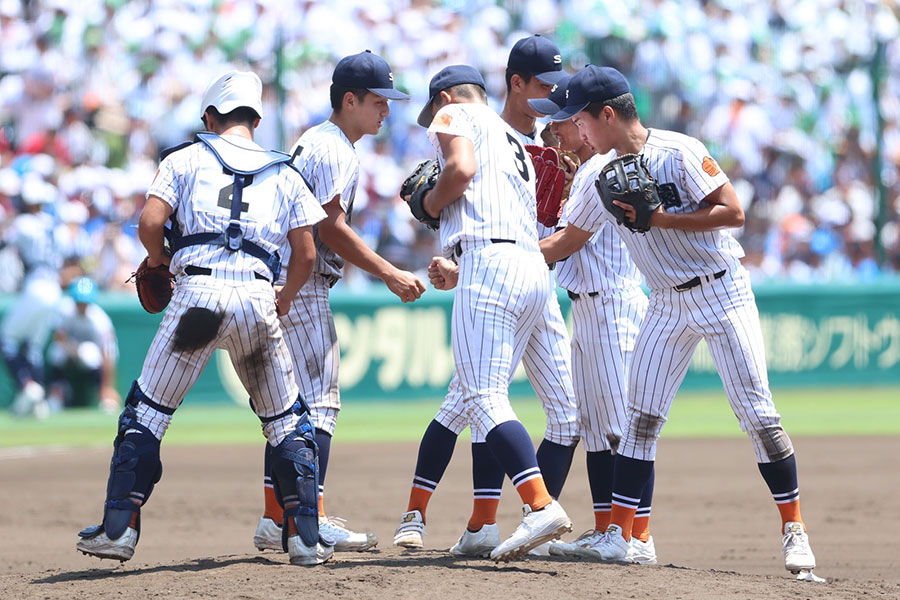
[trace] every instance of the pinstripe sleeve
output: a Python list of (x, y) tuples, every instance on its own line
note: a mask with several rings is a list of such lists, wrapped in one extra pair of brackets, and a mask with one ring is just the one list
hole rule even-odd
[(569, 223), (585, 231), (596, 232), (609, 217), (596, 190), (594, 183), (593, 173), (580, 178), (577, 189), (574, 185), (566, 206), (564, 216)]
[(174, 208), (177, 208), (178, 200), (180, 196), (180, 180), (175, 172), (172, 157), (170, 156), (163, 160), (146, 194), (147, 199), (151, 196), (156, 196)]
[[(353, 172), (355, 157), (343, 156), (341, 150), (338, 146), (339, 142), (336, 137), (334, 142), (329, 141), (323, 144), (316, 150), (309, 173), (304, 172), (311, 180), (312, 187), (315, 191), (315, 197), (321, 206), (327, 204), (333, 200), (335, 196), (341, 195), (348, 186), (350, 177)], [(342, 197), (341, 203), (345, 211), (349, 200)]]
[(474, 143), (477, 137), (477, 131), (474, 123), (470, 115), (461, 109), (460, 105), (451, 104), (439, 109), (427, 131), (429, 137), (438, 148), (436, 133), (441, 133), (468, 138)]
[(289, 169), (285, 169), (285, 178), (282, 183), (284, 196), (290, 200), (289, 230), (301, 227), (314, 225), (324, 219), (326, 215), (317, 199), (310, 191), (301, 177), (295, 172)]
[(729, 181), (728, 177), (722, 170), (703, 143), (695, 139), (690, 139), (689, 143), (685, 144), (681, 151), (681, 155), (683, 167), (683, 189), (688, 192), (694, 202), (699, 204), (708, 195)]

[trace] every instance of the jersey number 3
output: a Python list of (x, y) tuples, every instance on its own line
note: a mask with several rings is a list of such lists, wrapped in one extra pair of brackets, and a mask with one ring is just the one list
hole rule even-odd
[(516, 169), (525, 182), (528, 182), (530, 178), (528, 166), (525, 162), (526, 158), (526, 154), (522, 145), (512, 134), (506, 133), (508, 141), (514, 150), (515, 162)]

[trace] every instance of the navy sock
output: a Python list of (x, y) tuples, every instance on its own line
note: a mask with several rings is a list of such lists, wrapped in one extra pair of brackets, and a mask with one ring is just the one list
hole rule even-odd
[(417, 487), (424, 488), (433, 492), (443, 475), (452, 457), (457, 439), (457, 435), (433, 419), (426, 430), (420, 443), (413, 484)]
[(493, 428), (486, 436), (486, 443), (495, 457), (515, 486), (540, 474), (532, 441), (525, 427), (518, 421), (507, 421)]
[(638, 509), (646, 484), (653, 474), (654, 462), (625, 457), (621, 455), (616, 455), (614, 461), (613, 486), (612, 499), (616, 504), (630, 508)]
[(472, 470), (474, 498), (500, 498), (503, 482), (505, 475), (504, 470), (491, 451), (487, 443), (471, 443), (472, 457)]
[(328, 465), (332, 435), (321, 429), (315, 428), (315, 440), (318, 447), (318, 478), (319, 494), (323, 493), (325, 477)]
[(575, 452), (575, 446), (566, 446), (544, 439), (541, 443), (536, 453), (536, 458), (549, 493), (554, 499), (558, 499), (567, 478)]
[(795, 500), (799, 497), (799, 490), (797, 469), (795, 455), (792, 454), (786, 458), (772, 463), (758, 463), (759, 470), (777, 503), (786, 503)]
[(589, 483), (594, 512), (601, 511), (609, 512), (611, 508), (611, 502), (613, 475), (613, 456), (610, 450), (599, 452), (586, 452), (586, 463)]
[(651, 464), (651, 470), (650, 475), (645, 485), (641, 495), (639, 505), (635, 515), (637, 518), (650, 516), (655, 480), (655, 465)]

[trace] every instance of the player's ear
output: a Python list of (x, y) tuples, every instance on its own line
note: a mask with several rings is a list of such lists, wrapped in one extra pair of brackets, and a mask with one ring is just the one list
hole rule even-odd
[(351, 91), (347, 91), (344, 95), (342, 101), (342, 108), (351, 108), (355, 107), (357, 98), (355, 94)]
[(253, 129), (255, 129), (259, 126), (261, 119), (257, 117), (257, 118), (254, 119), (253, 125)]

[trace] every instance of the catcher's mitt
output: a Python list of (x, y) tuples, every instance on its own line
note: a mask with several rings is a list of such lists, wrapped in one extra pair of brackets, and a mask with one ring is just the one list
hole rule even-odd
[(167, 306), (172, 298), (174, 285), (173, 280), (174, 276), (169, 271), (167, 265), (163, 264), (155, 267), (148, 267), (149, 256), (143, 260), (129, 281), (134, 279), (139, 300), (143, 308), (149, 313), (154, 314), (162, 312)]
[[(652, 214), (661, 204), (656, 181), (649, 173), (642, 157), (635, 154), (626, 154), (618, 157), (609, 162), (601, 171), (595, 185), (605, 207), (615, 218), (618, 223), (623, 225), (633, 232), (644, 233), (650, 229), (650, 219)], [(625, 209), (614, 204), (613, 200), (632, 206), (635, 211), (634, 222), (628, 219)]]
[(407, 201), (412, 214), (419, 221), (432, 229), (439, 229), (441, 219), (433, 217), (426, 212), (423, 204), (425, 193), (434, 188), (440, 173), (439, 162), (435, 159), (422, 162), (416, 166), (412, 173), (402, 184), (400, 190), (400, 197)]
[(566, 181), (566, 171), (560, 165), (559, 151), (555, 148), (533, 145), (526, 145), (525, 149), (530, 153), (536, 176), (537, 218), (539, 222), (548, 227), (554, 227), (559, 220)]

